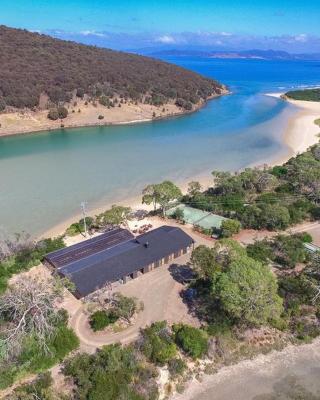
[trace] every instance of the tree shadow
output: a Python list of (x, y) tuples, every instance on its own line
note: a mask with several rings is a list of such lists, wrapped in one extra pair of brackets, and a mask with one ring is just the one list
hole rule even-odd
[(192, 282), (196, 277), (196, 275), (189, 265), (185, 264), (171, 264), (169, 267), (169, 271), (174, 280), (182, 284), (188, 284)]

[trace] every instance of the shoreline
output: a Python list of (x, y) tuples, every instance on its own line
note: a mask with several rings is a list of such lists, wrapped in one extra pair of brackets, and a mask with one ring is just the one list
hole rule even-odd
[[(66, 120), (58, 121), (50, 121), (46, 116), (49, 110), (33, 112), (22, 110), (10, 113), (0, 113), (0, 139), (5, 138), (26, 135), (31, 135), (43, 132), (53, 132), (59, 130), (71, 130), (81, 128), (116, 126), (129, 125), (165, 120), (185, 116), (196, 112), (205, 107), (208, 102), (231, 93), (228, 89), (224, 89), (221, 94), (214, 94), (207, 99), (195, 104), (193, 110), (187, 110), (180, 108), (174, 104), (168, 103), (160, 107), (141, 104), (137, 105), (129, 104), (124, 104), (121, 109), (119, 117), (117, 108), (110, 110), (104, 106), (98, 105), (94, 108), (90, 105), (84, 107), (81, 103), (75, 107), (90, 114), (81, 121), (69, 121), (75, 118), (76, 113), (70, 113), (70, 105), (68, 106), (69, 110), (69, 114)], [(28, 127), (23, 126), (19, 126), (19, 123), (28, 122), (34, 123), (39, 115), (44, 121), (39, 120), (36, 125), (32, 125)], [(7, 127), (3, 126), (3, 120), (7, 118), (9, 121), (15, 118), (17, 120), (13, 122), (13, 126)], [(102, 113), (108, 113), (108, 120), (100, 120), (96, 117)], [(153, 113), (159, 113), (161, 114), (153, 117)], [(93, 117), (94, 113), (94, 121), (92, 121)], [(15, 122), (18, 126), (14, 126)], [(160, 111), (164, 109), (167, 111)]]
[[(311, 361), (311, 354), (317, 361), (320, 356), (319, 351), (320, 338), (316, 338), (311, 343), (305, 344), (290, 344), (286, 346), (281, 350), (273, 350), (266, 354), (260, 354), (251, 359), (245, 359), (232, 365), (222, 367), (215, 373), (211, 375), (203, 374), (199, 380), (194, 379), (188, 383), (182, 394), (174, 393), (170, 400), (181, 400), (212, 399), (211, 394), (214, 392), (217, 400), (227, 399), (234, 400), (251, 400), (256, 396), (271, 392), (275, 383), (280, 381), (288, 376), (299, 375), (301, 374), (297, 367), (298, 364), (303, 362), (307, 357)], [(257, 382), (252, 384), (252, 380)], [(292, 368), (290, 371), (290, 364)]]
[[(99, 206), (95, 206), (91, 209), (87, 210), (87, 216), (94, 216), (101, 213), (105, 211), (109, 208), (114, 204), (124, 206), (131, 207), (133, 211), (138, 210), (142, 208), (151, 212), (153, 205), (146, 205), (141, 203), (142, 194), (141, 194), (130, 197), (127, 197), (120, 200), (108, 201)], [(42, 233), (36, 236), (36, 240), (62, 235), (69, 226), (82, 218), (81, 211), (55, 225)], [(208, 189), (213, 183), (213, 178), (211, 175), (211, 173), (206, 171), (200, 174), (179, 180), (174, 181), (180, 188), (184, 192), (188, 191), (187, 190), (188, 183), (193, 180), (199, 181), (203, 189)]]
[[(282, 99), (296, 107), (297, 111), (289, 120), (281, 141), (287, 146), (287, 154), (275, 157), (270, 163), (270, 166), (283, 164), (293, 157), (305, 151), (314, 144), (318, 143), (319, 139), (318, 135), (320, 134), (320, 126), (315, 124), (315, 120), (320, 117), (320, 102), (299, 101), (288, 99)], [(281, 99), (284, 93), (268, 93), (264, 95), (276, 98)]]
[[(268, 160), (262, 160), (253, 164), (248, 165), (248, 167), (258, 167), (266, 164), (272, 167), (276, 165), (280, 165), (285, 163), (292, 157), (302, 152), (319, 141), (317, 136), (320, 132), (320, 127), (313, 122), (320, 117), (320, 103), (289, 100), (282, 100), (287, 101), (297, 107), (297, 111), (289, 120), (283, 136), (280, 140), (286, 145), (287, 149), (286, 154), (277, 155)], [(88, 210), (87, 216), (92, 216), (101, 213), (115, 204), (131, 207), (134, 211), (140, 208), (148, 209), (148, 206), (141, 204), (141, 194), (123, 198), (119, 200), (107, 201), (105, 203), (95, 206)], [(72, 223), (81, 219), (83, 215), (79, 212), (60, 222), (42, 233), (35, 235), (37, 239), (48, 237), (61, 235)], [(206, 170), (199, 174), (178, 180), (174, 182), (185, 192), (188, 184), (191, 180), (199, 181), (205, 190), (214, 183), (211, 175), (211, 171)], [(283, 93), (271, 93), (265, 95), (273, 97), (280, 98)], [(301, 138), (301, 132), (303, 132), (302, 141)]]

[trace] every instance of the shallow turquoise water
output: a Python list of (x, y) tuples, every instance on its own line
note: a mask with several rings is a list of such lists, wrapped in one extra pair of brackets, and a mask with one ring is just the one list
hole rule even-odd
[(277, 99), (265, 96), (265, 92), (280, 91), (302, 84), (309, 85), (319, 83), (320, 63), (248, 61), (242, 60), (182, 59), (170, 60), (208, 76), (217, 78), (231, 87), (233, 94), (212, 101), (199, 112), (183, 117), (131, 126), (119, 126), (73, 129), (0, 139), (0, 226), (11, 232), (25, 230), (33, 234), (38, 234), (79, 212), (80, 201), (86, 200), (89, 208), (140, 194), (143, 185), (166, 178), (179, 181), (215, 169), (236, 169), (274, 157), (286, 150), (280, 142), (288, 117), (294, 112), (294, 108)]

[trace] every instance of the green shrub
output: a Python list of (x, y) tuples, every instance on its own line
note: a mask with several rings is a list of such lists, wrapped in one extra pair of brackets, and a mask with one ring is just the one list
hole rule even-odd
[(90, 325), (92, 329), (96, 332), (104, 329), (109, 325), (115, 323), (119, 318), (119, 316), (112, 310), (106, 311), (102, 310), (98, 310), (91, 315), (90, 320)]
[(59, 106), (57, 109), (59, 118), (61, 119), (65, 119), (68, 115), (68, 111), (67, 108), (63, 107), (64, 106)]
[[(43, 400), (52, 400), (57, 397), (52, 396), (51, 386), (53, 382), (53, 380), (50, 373), (48, 371), (47, 373), (39, 374), (35, 380), (30, 383), (21, 385), (14, 389), (13, 395), (11, 394), (10, 400), (32, 400), (36, 399)], [(9, 400), (9, 397), (6, 397), (5, 400)]]
[(230, 333), (232, 326), (230, 319), (225, 315), (224, 316), (222, 312), (216, 314), (215, 317), (213, 321), (206, 327), (206, 332), (211, 336), (219, 336), (224, 335), (228, 333)]
[(37, 373), (45, 371), (64, 359), (67, 354), (79, 347), (79, 340), (72, 330), (62, 323), (60, 323), (50, 339), (48, 339), (47, 344), (49, 351), (45, 351), (42, 347), (40, 347), (37, 338), (32, 336), (26, 337), (23, 342), (21, 352), (14, 361), (8, 361), (5, 366), (3, 361), (0, 366), (0, 389), (3, 389), (9, 386), (11, 386), (18, 377), (30, 373)]
[(6, 290), (8, 281), (13, 275), (27, 270), (34, 266), (38, 265), (42, 260), (45, 254), (49, 253), (49, 252), (63, 248), (65, 245), (62, 237), (56, 237), (58, 238), (46, 239), (40, 240), (40, 241), (27, 246), (20, 250), (14, 255), (11, 256), (0, 263), (0, 294)]
[(77, 97), (82, 98), (83, 98), (85, 94), (85, 90), (82, 88), (78, 88), (76, 94)]
[(138, 306), (138, 303), (136, 298), (132, 297), (127, 297), (117, 292), (114, 296), (115, 304), (114, 309), (114, 313), (119, 317), (117, 318), (122, 318), (129, 322), (135, 313), (136, 312), (140, 310)]
[(275, 166), (274, 168), (273, 166), (271, 173), (276, 176), (280, 178), (283, 176), (285, 176), (287, 174), (288, 170), (285, 166)]
[(181, 98), (177, 98), (175, 103), (177, 106), (183, 108), (186, 103), (186, 101), (185, 100)]
[(191, 102), (189, 101), (184, 104), (184, 109), (188, 111), (191, 111), (193, 108), (193, 106)]
[(241, 223), (239, 221), (232, 219), (227, 219), (222, 221), (220, 229), (221, 229), (221, 236), (225, 238), (228, 238), (240, 232), (241, 227)]
[[(66, 235), (71, 236), (75, 236), (85, 231), (84, 220), (84, 219), (79, 220), (79, 221), (72, 224), (68, 227), (66, 231)], [(92, 228), (94, 224), (94, 219), (91, 217), (86, 217), (86, 226), (88, 230)]]
[(59, 119), (59, 114), (57, 109), (55, 108), (53, 109), (51, 109), (48, 114), (48, 119), (52, 120), (54, 121)]
[(68, 111), (65, 107), (61, 106), (59, 106), (59, 107), (51, 109), (48, 114), (48, 118), (55, 121), (56, 120), (61, 119), (65, 119), (68, 115)]
[(4, 366), (0, 366), (0, 390), (2, 390), (6, 388), (11, 386), (14, 382), (16, 376), (18, 372), (18, 371), (17, 367), (13, 366), (3, 365)]
[(41, 372), (46, 370), (58, 362), (62, 361), (67, 354), (79, 347), (79, 339), (72, 330), (64, 325), (60, 325), (48, 343), (49, 353), (44, 352), (39, 346), (37, 339), (33, 337), (28, 338), (24, 344), (23, 350), (19, 357), (19, 366), (29, 372)]
[(181, 324), (173, 325), (173, 330), (176, 344), (183, 349), (183, 351), (194, 359), (202, 357), (207, 353), (208, 349), (208, 339), (206, 334), (203, 330), (199, 329), (186, 325)]
[(155, 373), (154, 369), (144, 362), (143, 364), (132, 347), (123, 347), (119, 344), (114, 345), (105, 346), (93, 355), (83, 354), (78, 354), (65, 363), (64, 374), (69, 377), (73, 378), (75, 398), (79, 399), (98, 400), (121, 400), (119, 399), (132, 400), (157, 399), (157, 389), (155, 381)]
[(315, 220), (320, 220), (320, 207), (314, 207), (313, 209), (312, 207), (311, 214), (312, 218)]
[(170, 332), (165, 321), (154, 323), (142, 331), (143, 341), (142, 350), (146, 357), (151, 361), (163, 365), (176, 357), (177, 349)]
[(307, 232), (302, 232), (302, 233), (295, 235), (304, 243), (312, 243), (313, 239), (311, 235)]
[(255, 241), (253, 244), (249, 244), (246, 249), (247, 251), (248, 256), (254, 259), (263, 263), (267, 263), (271, 260), (273, 259), (273, 253), (270, 242), (267, 240), (262, 240), (260, 241)]
[(78, 348), (80, 343), (78, 338), (71, 328), (70, 330), (67, 326), (62, 325), (57, 331), (53, 339), (52, 343), (52, 347), (54, 350), (56, 360), (62, 361), (67, 354), (74, 350)]
[(178, 207), (174, 212), (172, 215), (172, 217), (178, 221), (183, 222), (184, 220), (184, 213), (183, 209), (182, 209)]

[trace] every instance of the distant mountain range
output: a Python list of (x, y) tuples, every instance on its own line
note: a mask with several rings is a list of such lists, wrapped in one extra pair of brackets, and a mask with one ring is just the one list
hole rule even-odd
[(311, 61), (320, 60), (320, 53), (308, 54), (291, 54), (285, 51), (267, 50), (257, 50), (259, 49), (240, 51), (218, 51), (187, 49), (164, 49), (158, 50), (153, 48), (140, 49), (137, 53), (155, 57), (164, 57), (168, 56), (185, 57), (203, 57), (207, 58), (230, 59), (250, 59), (273, 60), (309, 60)]

